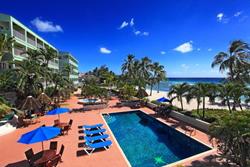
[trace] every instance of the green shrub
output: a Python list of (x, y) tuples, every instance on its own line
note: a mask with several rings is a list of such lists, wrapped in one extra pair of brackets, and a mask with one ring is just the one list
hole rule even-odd
[(0, 118), (2, 118), (7, 114), (11, 112), (11, 108), (7, 105), (2, 103), (0, 103)]
[(218, 119), (211, 125), (210, 130), (211, 140), (216, 139), (218, 145), (218, 149), (221, 153), (220, 154), (223, 158), (227, 159), (227, 162), (231, 163), (235, 163), (241, 167), (245, 167), (250, 166), (250, 116), (250, 112), (242, 111), (243, 112), (238, 112), (231, 114), (227, 114)]
[(150, 102), (157, 105), (161, 105), (161, 102), (158, 102), (157, 100), (153, 100)]

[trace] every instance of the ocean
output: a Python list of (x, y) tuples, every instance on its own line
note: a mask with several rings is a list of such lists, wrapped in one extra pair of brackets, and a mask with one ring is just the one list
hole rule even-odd
[[(167, 79), (169, 80), (160, 82), (160, 89), (158, 90), (163, 91), (169, 91), (169, 89), (172, 85), (186, 83), (193, 85), (191, 84), (202, 83), (213, 83), (217, 84), (222, 82), (226, 79), (224, 78), (169, 78)], [(157, 90), (157, 85), (154, 85), (153, 90)], [(150, 89), (148, 86), (147, 89)]]

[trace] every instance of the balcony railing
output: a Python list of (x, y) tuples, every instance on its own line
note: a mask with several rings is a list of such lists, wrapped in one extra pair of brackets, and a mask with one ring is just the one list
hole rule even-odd
[(39, 48), (43, 48), (43, 45), (42, 45), (38, 43), (37, 44), (38, 49)]
[(24, 54), (25, 50), (20, 48), (14, 48), (14, 54), (17, 55), (26, 56)]
[(13, 30), (13, 32), (14, 36), (20, 39), (25, 41), (25, 35), (20, 32), (16, 30)]
[(32, 39), (31, 38), (27, 38), (27, 42), (32, 45), (35, 46), (36, 46), (36, 42)]

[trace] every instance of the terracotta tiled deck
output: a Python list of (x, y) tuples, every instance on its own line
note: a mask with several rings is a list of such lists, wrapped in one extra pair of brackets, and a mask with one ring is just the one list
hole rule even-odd
[[(131, 110), (131, 109), (126, 107), (118, 108), (111, 107), (116, 104), (117, 100), (111, 100), (109, 103), (109, 108), (102, 110), (98, 110), (83, 112), (62, 114), (60, 118), (62, 122), (66, 122), (73, 118), (72, 130), (70, 130), (68, 135), (55, 138), (54, 140), (59, 142), (59, 150), (61, 144), (65, 144), (65, 150), (62, 158), (64, 163), (61, 163), (57, 166), (64, 167), (100, 167), (98, 166), (107, 167), (122, 167), (128, 166), (118, 146), (114, 140), (113, 135), (111, 138), (113, 144), (108, 151), (97, 151), (89, 156), (81, 149), (81, 145), (82, 141), (78, 139), (80, 135), (78, 126), (85, 124), (104, 123), (106, 129), (107, 128), (105, 123), (100, 114), (105, 113), (119, 112)], [(29, 145), (21, 144), (17, 143), (17, 141), (22, 134), (30, 131), (44, 124), (47, 125), (53, 125), (53, 120), (58, 116), (45, 116), (40, 118), (39, 119), (40, 123), (35, 124), (25, 128), (21, 128), (9, 134), (0, 137), (0, 166), (7, 166), (12, 167), (21, 166), (27, 166), (25, 159), (24, 151), (28, 150), (29, 148), (33, 148), (34, 152), (41, 151), (41, 143), (38, 143)], [(204, 155), (190, 159), (182, 163), (183, 165), (190, 166), (197, 164), (202, 164), (208, 167), (211, 160), (207, 160), (207, 157), (215, 153), (215, 151), (209, 152)], [(172, 119), (167, 121), (160, 118), (160, 120), (177, 129), (185, 133), (185, 130), (183, 130), (184, 124)], [(71, 99), (64, 103), (64, 106), (72, 109), (81, 108), (82, 106), (77, 104), (78, 99), (73, 95)], [(208, 136), (204, 133), (197, 130), (195, 135), (191, 136), (200, 141), (209, 145)], [(141, 110), (153, 116), (154, 116), (154, 112), (147, 108), (141, 108)], [(49, 141), (44, 142), (44, 147), (47, 148), (49, 147)], [(110, 131), (106, 132), (111, 135)]]

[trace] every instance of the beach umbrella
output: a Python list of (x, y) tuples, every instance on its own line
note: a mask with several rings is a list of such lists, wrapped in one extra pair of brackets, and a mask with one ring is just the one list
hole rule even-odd
[(34, 97), (30, 96), (28, 96), (25, 101), (21, 109), (24, 110), (33, 111), (31, 110), (38, 111), (39, 111), (41, 107), (41, 105)]
[(164, 97), (158, 99), (155, 101), (162, 102), (172, 102), (170, 100)]
[(43, 126), (29, 132), (22, 135), (18, 141), (18, 143), (28, 144), (39, 143), (37, 142), (42, 142), (42, 148), (44, 151), (43, 142), (53, 138), (57, 136), (61, 133), (61, 129), (56, 127), (48, 126)]
[(71, 111), (67, 108), (58, 108), (48, 111), (46, 115), (58, 115), (59, 121), (60, 119), (60, 114), (62, 114)]
[(42, 93), (38, 96), (37, 100), (42, 104), (47, 104), (51, 103), (51, 99), (44, 93)]

